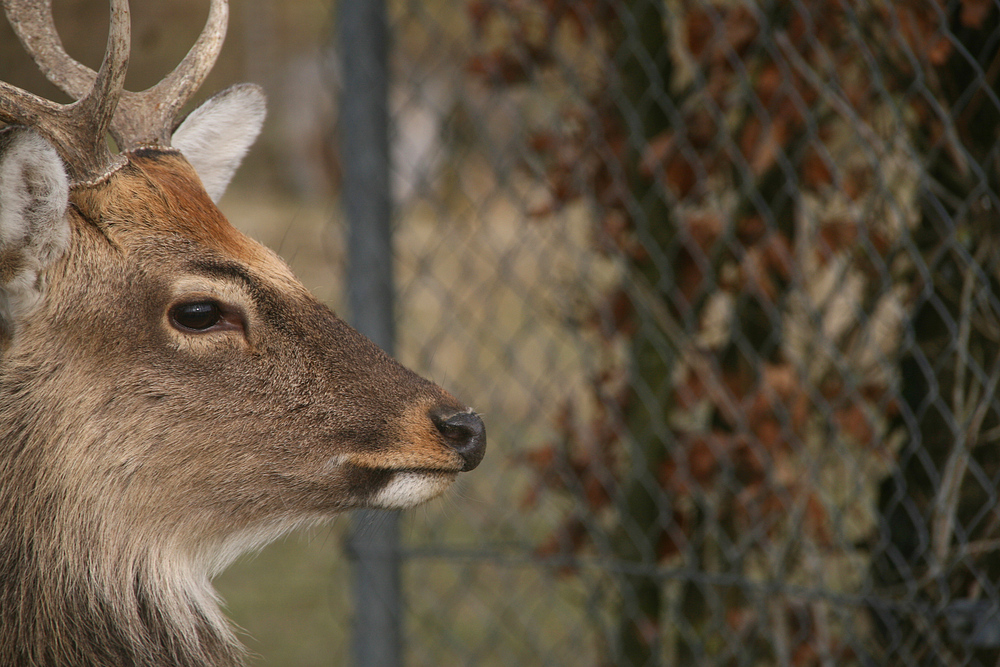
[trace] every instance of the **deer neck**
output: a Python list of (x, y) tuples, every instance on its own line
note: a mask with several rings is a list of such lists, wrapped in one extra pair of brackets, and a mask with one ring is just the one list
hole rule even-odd
[(25, 438), (7, 433), (0, 440), (18, 474), (19, 483), (0, 489), (0, 516), (6, 517), (0, 528), (0, 664), (141, 666), (232, 667), (244, 664), (242, 650), (221, 613), (206, 570), (181, 552), (155, 544), (154, 538), (134, 526), (116, 525), (88, 502), (68, 501), (71, 496), (46, 485), (44, 471), (34, 470), (43, 459)]

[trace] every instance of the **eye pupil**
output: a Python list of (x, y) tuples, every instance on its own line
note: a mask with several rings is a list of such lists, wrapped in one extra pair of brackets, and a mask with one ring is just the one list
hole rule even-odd
[(210, 302), (199, 302), (176, 306), (171, 312), (171, 316), (174, 323), (185, 329), (196, 330), (205, 330), (218, 323), (222, 312), (217, 304)]

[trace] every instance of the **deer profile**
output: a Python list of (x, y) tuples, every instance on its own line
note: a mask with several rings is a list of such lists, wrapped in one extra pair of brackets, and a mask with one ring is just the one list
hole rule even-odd
[(301, 525), (324, 520), (352, 507), (405, 508), (436, 496), (483, 459), (486, 434), (480, 417), (439, 387), (401, 366), (312, 297), (275, 254), (231, 228), (215, 204), (263, 123), (264, 98), (257, 86), (239, 85), (217, 94), (175, 126), (175, 114), (205, 78), (220, 48), (227, 20), (226, 0), (212, 0), (207, 26), (183, 62), (159, 84), (141, 93), (122, 90), (131, 36), (127, 0), (112, 0), (107, 52), (98, 73), (78, 63), (64, 52), (52, 20), (50, 0), (3, 0), (8, 19), (43, 73), (77, 102), (62, 106), (0, 82), (0, 265), (0, 665), (239, 665), (244, 656), (217, 604), (210, 579), (239, 555)]

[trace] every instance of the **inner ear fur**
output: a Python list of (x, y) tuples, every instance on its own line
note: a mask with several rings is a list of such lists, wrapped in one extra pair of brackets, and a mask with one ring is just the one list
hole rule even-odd
[(69, 185), (64, 164), (52, 146), (30, 128), (14, 126), (0, 130), (0, 319), (5, 334), (10, 332), (15, 317), (40, 296), (38, 274), (58, 259), (68, 246), (70, 234), (66, 213), (69, 196)]
[(186, 117), (175, 130), (171, 139), (172, 146), (179, 149), (198, 174), (206, 191), (214, 202), (219, 201), (242, 160), (260, 132), (266, 113), (266, 99), (261, 88), (253, 84), (239, 84), (226, 89), (212, 97)]

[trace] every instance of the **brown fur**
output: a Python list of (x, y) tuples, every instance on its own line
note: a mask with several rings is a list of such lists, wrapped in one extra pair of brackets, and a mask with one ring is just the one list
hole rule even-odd
[(20, 248), (8, 248), (0, 251), (0, 284), (8, 283), (16, 274), (24, 268), (24, 259)]
[[(101, 185), (73, 189), (68, 215), (73, 239), (66, 254), (44, 274), (48, 294), (18, 325), (0, 364), (0, 665), (236, 665), (242, 653), (218, 612), (208, 579), (242, 551), (265, 543), (293, 526), (324, 519), (349, 508), (387, 502), (383, 493), (399, 474), (416, 475), (424, 485), (416, 502), (442, 491), (463, 467), (462, 457), (445, 441), (429, 417), (433, 411), (458, 412), (467, 409), (440, 388), (399, 365), (315, 300), (275, 255), (233, 229), (203, 191), (192, 169), (177, 152), (142, 150)], [(167, 321), (171, 305), (197, 295), (234, 303), (246, 328), (197, 336), (180, 332)]]

